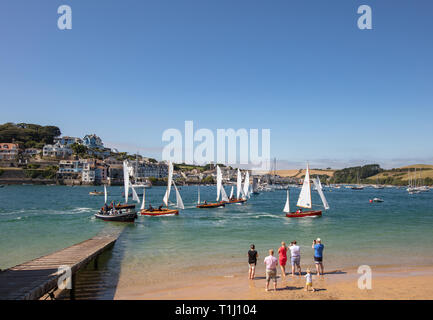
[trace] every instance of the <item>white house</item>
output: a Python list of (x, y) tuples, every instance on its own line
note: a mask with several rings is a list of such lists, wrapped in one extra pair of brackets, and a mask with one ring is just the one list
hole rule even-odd
[(72, 149), (57, 142), (56, 144), (52, 145), (48, 144), (43, 147), (43, 156), (46, 157), (55, 157), (64, 158), (72, 155), (73, 152)]

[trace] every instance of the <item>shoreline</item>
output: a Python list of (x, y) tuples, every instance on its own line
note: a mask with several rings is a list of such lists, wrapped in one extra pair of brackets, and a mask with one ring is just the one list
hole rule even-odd
[(178, 281), (167, 284), (145, 286), (122, 286), (122, 275), (113, 299), (120, 300), (243, 300), (276, 300), (280, 299), (287, 300), (297, 299), (306, 300), (338, 300), (342, 299), (355, 300), (371, 299), (376, 300), (390, 299), (395, 300), (406, 300), (433, 299), (433, 265), (425, 266), (411, 266), (405, 267), (393, 265), (389, 266), (372, 266), (372, 290), (359, 290), (357, 283), (360, 276), (357, 272), (357, 268), (350, 268), (339, 270), (325, 271), (324, 277), (318, 278), (313, 272), (313, 286), (318, 291), (314, 292), (305, 292), (305, 271), (300, 278), (297, 274), (293, 278), (287, 274), (286, 279), (282, 279), (280, 270), (278, 269), (277, 291), (265, 291), (265, 278), (263, 270), (257, 270), (255, 280), (248, 280), (247, 268), (244, 273), (237, 273), (233, 275), (219, 276), (211, 276), (189, 282)]

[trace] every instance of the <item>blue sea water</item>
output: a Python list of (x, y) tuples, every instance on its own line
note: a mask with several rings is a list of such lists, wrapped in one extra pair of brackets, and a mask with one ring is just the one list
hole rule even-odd
[[(393, 188), (356, 190), (346, 189), (326, 189), (325, 193), (331, 208), (319, 218), (290, 219), (285, 217), (282, 211), (287, 196), (283, 189), (254, 195), (243, 205), (228, 205), (224, 208), (206, 209), (195, 209), (197, 198), (197, 186), (183, 186), (180, 190), (185, 206), (178, 216), (162, 217), (139, 217), (134, 224), (111, 223), (95, 219), (92, 214), (103, 205), (103, 196), (89, 196), (89, 192), (102, 187), (39, 186), (27, 185), (0, 187), (0, 268), (4, 269), (79, 242), (102, 232), (111, 232), (116, 229), (122, 229), (121, 235), (110, 255), (111, 264), (120, 268), (126, 282), (135, 282), (138, 276), (144, 283), (151, 283), (160, 279), (154, 274), (163, 272), (165, 278), (177, 278), (192, 273), (206, 275), (220, 275), (244, 266), (246, 262), (246, 253), (251, 243), (255, 244), (262, 258), (269, 248), (277, 249), (282, 241), (289, 242), (296, 240), (301, 247), (302, 261), (312, 263), (312, 240), (320, 236), (325, 246), (324, 255), (327, 268), (341, 268), (362, 265), (424, 265), (433, 263), (433, 243), (432, 238), (433, 222), (433, 191), (410, 196), (404, 189)], [(146, 203), (151, 202), (154, 207), (160, 205), (165, 187), (154, 187), (146, 190)], [(215, 201), (216, 186), (201, 186), (201, 200)], [(122, 189), (116, 186), (108, 188), (110, 200), (121, 200)], [(290, 188), (291, 206), (294, 210), (300, 189)], [(375, 197), (384, 198), (384, 203), (370, 203), (369, 200)], [(320, 197), (313, 190), (313, 203), (320, 205)], [(174, 192), (171, 199), (175, 203)]]

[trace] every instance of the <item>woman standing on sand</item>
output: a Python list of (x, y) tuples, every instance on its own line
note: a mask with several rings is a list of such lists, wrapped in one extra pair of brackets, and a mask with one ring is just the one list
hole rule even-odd
[(285, 242), (283, 242), (282, 241), (281, 246), (278, 251), (279, 257), (279, 262), (282, 274), (285, 279), (286, 274), (285, 271), (285, 267), (287, 260), (287, 248)]
[(258, 255), (257, 251), (255, 249), (255, 245), (253, 244), (251, 244), (250, 249), (248, 252), (249, 273), (249, 279), (254, 279), (255, 273), (255, 269), (257, 261)]

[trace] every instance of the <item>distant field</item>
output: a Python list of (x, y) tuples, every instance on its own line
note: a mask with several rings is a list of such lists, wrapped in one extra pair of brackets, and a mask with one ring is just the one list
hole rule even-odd
[(418, 168), (424, 168), (422, 169), (428, 168), (433, 169), (433, 165), (421, 164), (415, 164), (417, 165), (413, 165), (402, 167), (399, 169)]
[(424, 169), (422, 170), (417, 170), (416, 174), (416, 178), (419, 179), (432, 178), (433, 180), (433, 165), (419, 164), (415, 164), (417, 165), (412, 165), (399, 168), (402, 169), (412, 169), (409, 175), (408, 176), (408, 172), (401, 172), (385, 171), (381, 173), (371, 177), (369, 177), (369, 180), (375, 180), (376, 178), (381, 179), (389, 178), (390, 177), (395, 178), (399, 178), (403, 181), (407, 181), (410, 177), (411, 174), (413, 179), (414, 175), (414, 172), (415, 168), (420, 169)]
[[(287, 177), (300, 178), (305, 175), (306, 171), (305, 169), (294, 169), (290, 170), (277, 170), (277, 175), (281, 176), (282, 177)], [(327, 175), (331, 177), (332, 177), (335, 171), (336, 170), (322, 170), (310, 169), (310, 175)]]

